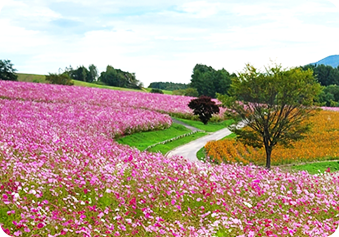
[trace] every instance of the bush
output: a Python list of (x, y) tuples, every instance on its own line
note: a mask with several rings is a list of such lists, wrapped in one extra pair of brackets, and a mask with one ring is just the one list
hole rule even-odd
[(52, 84), (69, 85), (74, 85), (74, 83), (71, 78), (70, 78), (68, 74), (56, 74), (48, 73), (50, 74), (46, 76), (46, 81), (48, 81)]
[(211, 100), (211, 97), (205, 96), (200, 96), (199, 98), (191, 100), (188, 105), (191, 110), (192, 108), (194, 115), (198, 115), (200, 120), (205, 124), (209, 123), (208, 122), (211, 118), (213, 113), (219, 113), (219, 108), (214, 101)]
[(164, 94), (162, 90), (160, 89), (152, 88), (150, 92), (153, 93), (155, 93)]

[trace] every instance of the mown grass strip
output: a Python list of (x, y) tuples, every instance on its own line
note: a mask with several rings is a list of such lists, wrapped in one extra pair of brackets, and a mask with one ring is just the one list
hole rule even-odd
[(222, 129), (227, 127), (234, 123), (234, 120), (226, 120), (219, 122), (208, 122), (208, 124), (204, 124), (200, 121), (191, 120), (187, 119), (177, 118), (176, 116), (176, 119), (185, 123), (189, 125), (197, 128), (207, 132), (215, 132)]
[(163, 154), (165, 154), (171, 150), (182, 145), (186, 144), (190, 142), (206, 135), (208, 134), (204, 132), (197, 132), (193, 134), (167, 143), (165, 144), (160, 144), (156, 146), (149, 149), (148, 151), (153, 152), (159, 152)]
[(182, 125), (174, 123), (172, 123), (171, 127), (167, 129), (154, 131), (143, 132), (131, 134), (116, 140), (117, 142), (121, 144), (125, 144), (130, 146), (135, 147), (140, 150), (143, 151), (149, 146), (175, 137), (189, 133), (192, 131), (188, 129)]
[(311, 174), (325, 173), (328, 168), (329, 168), (331, 173), (332, 172), (339, 171), (339, 161), (328, 161), (324, 162), (318, 162), (300, 165), (295, 165), (290, 168), (293, 170), (299, 171), (303, 170), (307, 171)]

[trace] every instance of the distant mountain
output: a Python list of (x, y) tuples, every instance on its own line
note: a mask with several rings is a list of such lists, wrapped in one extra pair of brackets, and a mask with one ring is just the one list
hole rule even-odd
[(338, 67), (339, 65), (339, 55), (332, 55), (327, 57), (323, 59), (322, 59), (317, 62), (313, 63), (314, 64), (320, 65), (322, 64), (332, 66), (334, 68)]

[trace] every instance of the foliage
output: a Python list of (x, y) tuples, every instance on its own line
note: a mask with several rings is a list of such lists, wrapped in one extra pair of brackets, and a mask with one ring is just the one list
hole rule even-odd
[(173, 95), (182, 95), (192, 97), (198, 97), (199, 94), (198, 93), (197, 89), (195, 88), (190, 87), (186, 89), (175, 90), (173, 91)]
[(103, 82), (107, 84), (107, 85), (120, 87), (137, 89), (141, 89), (141, 85), (139, 81), (135, 78), (135, 73), (131, 73), (123, 71), (119, 69), (115, 69), (111, 66), (109, 64), (106, 68), (106, 71), (102, 72), (98, 80)]
[(0, 80), (4, 80), (17, 81), (17, 77), (18, 77), (15, 73), (17, 70), (13, 68), (13, 64), (9, 61), (11, 60), (0, 60)]
[(150, 92), (151, 93), (153, 93), (164, 94), (162, 90), (160, 89), (152, 88)]
[(224, 68), (220, 70), (216, 70), (209, 66), (201, 64), (196, 64), (193, 70), (193, 73), (191, 77), (191, 82), (190, 87), (196, 88), (199, 96), (203, 95), (208, 96), (214, 98), (216, 97), (216, 93), (227, 94), (230, 87), (231, 81), (231, 77), (236, 75), (230, 75)]
[(182, 83), (164, 82), (153, 82), (147, 87), (150, 88), (154, 88), (164, 90), (169, 90), (171, 91), (176, 90), (185, 89), (189, 86), (186, 84)]
[(67, 85), (74, 85), (74, 83), (70, 77), (66, 74), (58, 74), (48, 73), (50, 74), (46, 76), (46, 81), (48, 81), (52, 84)]
[(197, 97), (199, 96), (198, 92), (196, 88), (190, 88), (192, 87), (185, 89), (184, 95), (186, 96)]
[(213, 113), (214, 114), (219, 113), (219, 108), (214, 101), (211, 100), (211, 97), (205, 96), (200, 96), (199, 98), (191, 100), (188, 105), (189, 108), (193, 110), (194, 115), (198, 115), (200, 120), (206, 125), (211, 118)]
[[(272, 165), (278, 165), (305, 162), (310, 162), (320, 160), (339, 159), (339, 119), (338, 112), (326, 111), (321, 111), (311, 118), (309, 122), (313, 124), (311, 132), (307, 134), (303, 140), (295, 141), (293, 142), (291, 147), (286, 147), (282, 145), (277, 145), (272, 152)], [(240, 162), (245, 164), (252, 163), (258, 165), (264, 165), (266, 153), (264, 148), (257, 149), (246, 145), (238, 141), (226, 139), (221, 141), (214, 141), (207, 143), (205, 147), (207, 151), (208, 156), (213, 157), (216, 161), (229, 163)], [(250, 128), (245, 128), (246, 130)]]
[(335, 68), (331, 67), (333, 66), (329, 66), (322, 64), (319, 65), (315, 64), (311, 64), (300, 67), (304, 70), (306, 70), (310, 69), (313, 71), (313, 75), (317, 78), (318, 82), (323, 86), (335, 85), (339, 85), (339, 67)]
[(65, 74), (66, 74), (72, 79), (91, 83), (95, 81), (98, 75), (98, 73), (97, 69), (95, 65), (91, 64), (87, 70), (87, 68), (83, 66), (79, 66), (77, 69), (73, 69), (71, 65), (68, 69), (66, 66), (64, 73)]
[(339, 85), (330, 85), (326, 87), (323, 87), (323, 89), (319, 96), (318, 101), (319, 101), (321, 105), (325, 106), (334, 107), (338, 107), (339, 105)]
[(243, 120), (249, 129), (240, 129), (235, 126), (231, 129), (237, 135), (237, 139), (245, 144), (255, 147), (264, 147), (266, 152), (266, 168), (270, 168), (272, 150), (278, 143), (288, 147), (292, 141), (299, 140), (303, 138), (310, 128), (310, 124), (305, 122), (309, 117), (313, 115), (313, 101), (316, 95), (320, 93), (320, 86), (316, 81), (311, 70), (304, 71), (299, 68), (285, 69), (278, 65), (268, 67), (265, 72), (260, 72), (251, 65), (246, 65), (244, 71), (232, 79), (232, 83), (231, 96), (224, 95), (219, 95), (218, 99), (226, 106), (228, 115), (233, 118), (237, 118)]

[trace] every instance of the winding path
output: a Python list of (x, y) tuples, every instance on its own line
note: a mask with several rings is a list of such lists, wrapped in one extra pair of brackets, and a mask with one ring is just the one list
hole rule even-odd
[[(232, 132), (227, 128), (225, 128), (218, 131), (205, 136), (184, 145), (178, 147), (172, 150), (165, 155), (169, 157), (176, 155), (182, 156), (182, 157), (187, 159), (188, 160), (195, 162), (199, 161), (197, 158), (196, 153), (209, 141), (215, 140), (219, 140), (231, 134)], [(176, 120), (172, 118), (173, 122), (178, 122), (193, 131), (191, 128), (201, 131), (201, 130), (198, 129), (188, 125), (180, 121)], [(237, 126), (242, 127), (244, 126), (244, 124), (240, 122)]]

